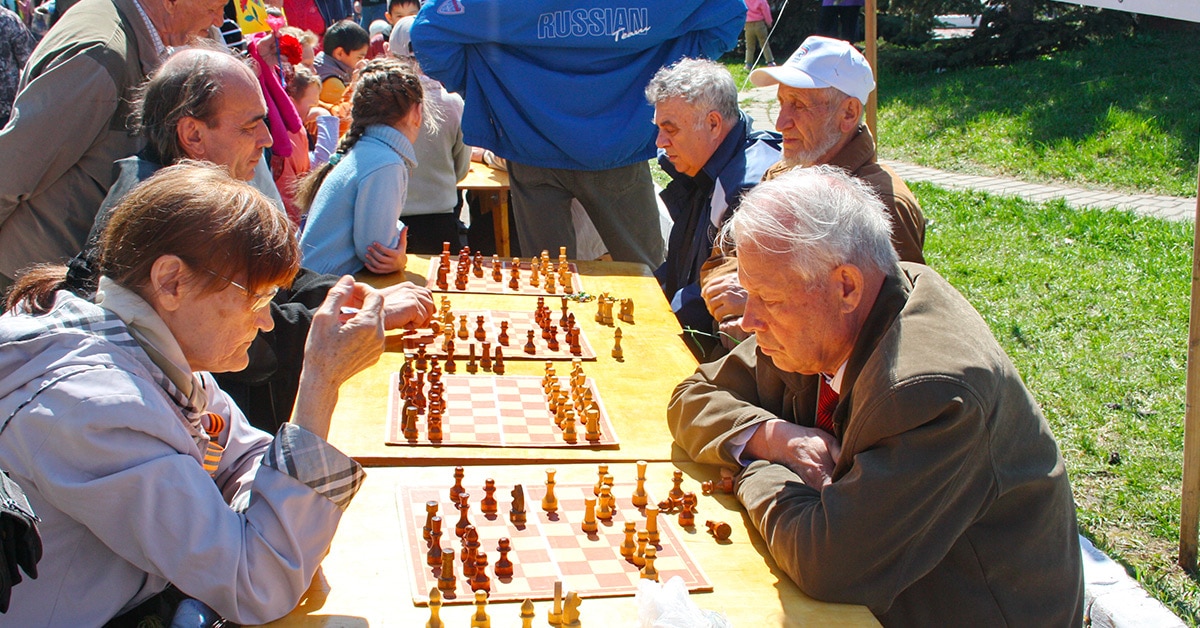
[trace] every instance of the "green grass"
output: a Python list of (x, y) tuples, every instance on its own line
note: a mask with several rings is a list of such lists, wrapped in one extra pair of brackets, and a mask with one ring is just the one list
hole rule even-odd
[(881, 155), (947, 170), (977, 174), (999, 174), (1036, 182), (1062, 182), (1077, 186), (1189, 196), (1196, 195), (1198, 147), (1200, 143), (1200, 82), (1200, 48), (1195, 46), (1195, 33), (1143, 35), (1113, 40), (1004, 67), (979, 68), (921, 74), (898, 74), (882, 68), (879, 91), (879, 120)]
[(1042, 406), (1062, 450), (1073, 483), (1081, 532), (1134, 573), (1149, 591), (1194, 626), (1200, 613), (1200, 587), (1175, 565), (1178, 541), (1192, 235), (1191, 224), (1136, 217), (1129, 213), (1074, 210), (1057, 201), (1044, 205), (968, 192), (951, 192), (924, 183), (912, 185), (930, 221), (925, 252), (930, 264), (962, 291), (988, 322)]

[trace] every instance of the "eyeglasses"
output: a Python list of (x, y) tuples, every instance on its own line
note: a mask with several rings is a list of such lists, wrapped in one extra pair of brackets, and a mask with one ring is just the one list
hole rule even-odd
[(234, 281), (209, 269), (203, 269), (213, 276), (225, 281), (240, 290), (252, 300), (251, 311), (256, 312), (260, 311), (270, 303), (279, 291), (279, 286), (273, 286), (269, 291), (257, 294), (252, 293), (249, 289)]

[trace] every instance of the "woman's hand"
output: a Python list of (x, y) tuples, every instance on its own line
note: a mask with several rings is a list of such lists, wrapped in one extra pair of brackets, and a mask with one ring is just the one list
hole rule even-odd
[(351, 276), (344, 276), (330, 290), (325, 300), (314, 315), (307, 339), (298, 393), (291, 421), (325, 439), (341, 383), (378, 361), (384, 349), (384, 297), (366, 284), (355, 282)]
[(407, 245), (407, 226), (401, 229), (399, 243), (396, 249), (389, 248), (377, 241), (368, 246), (365, 267), (370, 272), (381, 275), (405, 271), (407, 259), (406, 251)]

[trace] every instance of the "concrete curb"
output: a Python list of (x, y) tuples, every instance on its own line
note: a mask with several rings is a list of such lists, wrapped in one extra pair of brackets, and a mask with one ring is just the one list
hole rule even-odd
[(1087, 539), (1080, 536), (1084, 569), (1085, 591), (1085, 623), (1095, 628), (1182, 628), (1185, 624), (1162, 604), (1148, 595), (1135, 580), (1128, 576), (1123, 567), (1110, 559)]

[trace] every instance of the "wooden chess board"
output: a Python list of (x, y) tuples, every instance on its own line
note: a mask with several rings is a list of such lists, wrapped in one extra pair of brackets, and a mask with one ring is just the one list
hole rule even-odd
[[(563, 440), (562, 433), (549, 410), (542, 385), (542, 377), (533, 376), (443, 375), (444, 395), (447, 407), (442, 419), (443, 439), (439, 444), (445, 446), (543, 447), (614, 449), (619, 447), (618, 437), (594, 381), (589, 377), (584, 382), (600, 410), (600, 440), (594, 443), (587, 440), (582, 420), (576, 422), (577, 439), (574, 445)], [(418, 419), (418, 438), (412, 442), (403, 436), (398, 373), (393, 375), (388, 410), (385, 440), (388, 445), (430, 445), (427, 435), (427, 416), (421, 414)], [(569, 377), (559, 377), (560, 386), (569, 390)]]
[[(563, 591), (574, 591), (584, 598), (634, 596), (640, 577), (639, 569), (620, 555), (625, 521), (635, 521), (640, 531), (645, 529), (645, 514), (630, 503), (634, 484), (617, 484), (614, 488), (618, 506), (611, 521), (597, 520), (598, 532), (589, 536), (579, 529), (584, 515), (584, 498), (593, 496), (593, 484), (556, 484), (557, 510), (549, 514), (539, 507), (545, 492), (545, 476), (524, 478), (527, 523), (519, 527), (510, 522), (512, 479), (497, 477), (495, 497), (499, 504), (499, 513), (484, 515), (479, 508), (485, 477), (476, 477), (468, 466), (464, 485), (470, 496), (469, 522), (478, 530), (481, 553), (487, 553), (491, 602), (552, 599), (555, 580), (563, 582)], [(452, 481), (440, 487), (400, 485), (396, 497), (402, 538), (411, 577), (413, 602), (418, 606), (428, 606), (430, 589), (436, 588), (442, 567), (428, 567), (426, 560), (429, 546), (421, 534), (426, 519), (425, 501), (437, 501), (443, 522), (442, 548), (456, 551), (455, 570), (458, 585), (452, 594), (443, 596), (444, 604), (469, 604), (474, 599), (459, 556), (463, 545), (453, 531), (460, 515), (448, 497)], [(683, 543), (673, 515), (662, 513), (657, 517), (660, 536), (655, 564), (661, 583), (679, 575), (690, 592), (713, 591), (711, 582)], [(513, 550), (507, 555), (515, 570), (511, 578), (496, 578), (494, 572), (499, 538), (509, 538)]]
[[(542, 338), (540, 329), (536, 323), (533, 309), (526, 311), (477, 310), (452, 310), (455, 316), (454, 351), (458, 369), (464, 369), (473, 344), (478, 358), (482, 356), (482, 341), (476, 340), (477, 316), (484, 316), (484, 340), (490, 343), (493, 354), (496, 346), (501, 346), (505, 361), (514, 360), (565, 360), (578, 359), (592, 361), (597, 357), (582, 328), (579, 333), (580, 355), (573, 355), (560, 328), (558, 335), (559, 347), (557, 351), (550, 349), (547, 339)], [(402, 337), (405, 352), (411, 352), (424, 344), (428, 355), (444, 358), (446, 354), (442, 347), (442, 335), (435, 336), (430, 328), (418, 328), (415, 332)], [(457, 335), (461, 315), (466, 315), (468, 337), (464, 340)], [(499, 342), (502, 321), (508, 322), (508, 342), (505, 346)], [(528, 339), (527, 333), (534, 329), (534, 354), (523, 351)], [(561, 316), (561, 310), (550, 310), (556, 326)]]
[[(552, 293), (547, 291), (544, 282), (540, 281), (538, 286), (530, 285), (531, 266), (529, 261), (520, 262), (518, 267), (519, 277), (519, 285), (516, 290), (509, 286), (512, 264), (511, 260), (501, 260), (501, 282), (494, 281), (492, 274), (492, 261), (490, 257), (484, 259), (482, 266), (483, 276), (478, 278), (473, 272), (468, 271), (466, 288), (462, 290), (455, 289), (454, 280), (458, 265), (457, 258), (451, 260), (448, 272), (448, 288), (443, 290), (437, 286), (437, 273), (441, 263), (440, 257), (431, 257), (426, 286), (431, 291), (457, 293), (510, 294), (533, 296), (562, 296), (566, 294), (581, 293), (583, 289), (575, 263), (570, 263), (572, 292), (564, 292), (562, 285), (556, 286), (556, 291)], [(556, 269), (558, 262), (551, 262)]]

